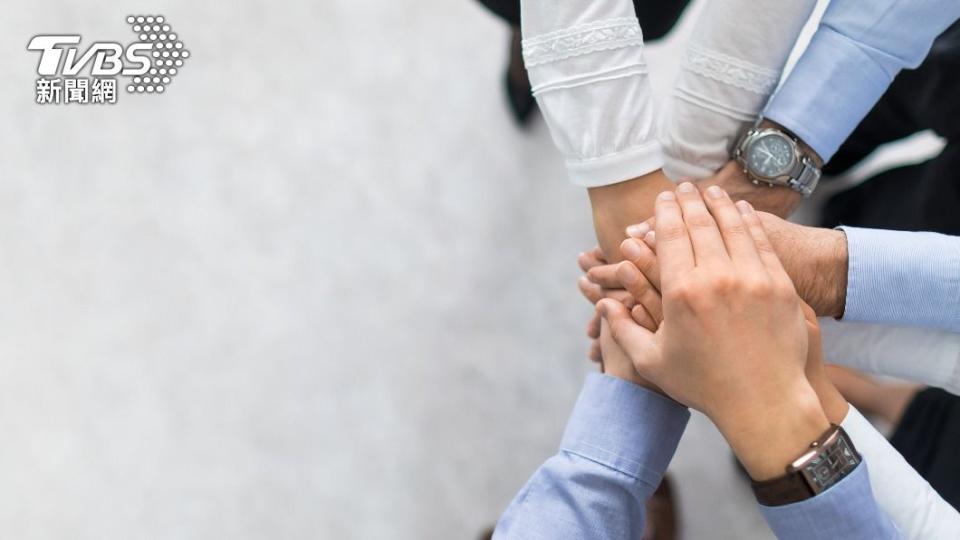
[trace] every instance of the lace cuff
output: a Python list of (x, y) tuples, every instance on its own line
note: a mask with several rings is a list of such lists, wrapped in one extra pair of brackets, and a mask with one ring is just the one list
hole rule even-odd
[(523, 52), (534, 94), (557, 147), (563, 153), (571, 180), (576, 184), (586, 186), (608, 185), (646, 174), (662, 166), (662, 153), (656, 137), (651, 91), (643, 55), (643, 39), (638, 20), (633, 15), (633, 4), (627, 0), (608, 1), (592, 8), (591, 0), (556, 5), (545, 0), (524, 0), (524, 29), (531, 37), (523, 40)]
[(596, 21), (571, 27), (523, 40), (522, 47), (526, 67), (529, 68), (599, 51), (616, 49), (633, 46), (643, 47), (642, 32), (637, 19), (628, 17), (620, 17), (604, 20)]
[(778, 70), (768, 69), (717, 51), (713, 50), (691, 43), (685, 52), (682, 63), (682, 68), (686, 70), (722, 83), (746, 90), (762, 96), (769, 96), (777, 86), (780, 74)]

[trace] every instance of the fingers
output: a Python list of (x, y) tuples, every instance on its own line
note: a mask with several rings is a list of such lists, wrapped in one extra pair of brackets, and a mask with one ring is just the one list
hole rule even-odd
[(656, 242), (655, 231), (649, 231), (643, 238), (644, 243), (648, 245), (652, 250), (656, 251)]
[(680, 207), (677, 201), (676, 194), (670, 191), (661, 193), (658, 197), (655, 204), (656, 222), (657, 252), (660, 274), (661, 290), (665, 290), (673, 282), (674, 276), (681, 276), (695, 267), (693, 250)]
[(577, 286), (581, 293), (591, 304), (595, 304), (604, 297), (603, 292), (603, 288), (599, 285), (593, 283), (583, 276), (580, 276), (577, 281)]
[(698, 189), (691, 182), (684, 182), (678, 186), (676, 193), (693, 250), (696, 266), (730, 260), (727, 250), (714, 217), (709, 212)]
[[(657, 258), (651, 247), (647, 244), (632, 238), (628, 238), (621, 243), (620, 250), (624, 259), (632, 263), (636, 268), (640, 270), (652, 286), (658, 291), (660, 290), (660, 276)], [(651, 236), (654, 234), (651, 230), (646, 236)]]
[(754, 240), (740, 213), (726, 192), (718, 186), (711, 186), (706, 190), (704, 200), (706, 205), (717, 224), (730, 257), (735, 262), (741, 265), (758, 267), (762, 264), (756, 249)]
[(608, 323), (611, 331), (611, 337), (626, 353), (636, 367), (646, 366), (656, 359), (656, 346), (653, 333), (635, 322), (630, 313), (623, 305), (611, 300), (605, 299), (598, 304), (598, 309), (601, 315)]
[(599, 339), (601, 330), (601, 322), (600, 318), (599, 313), (595, 312), (594, 315), (588, 323), (586, 329), (586, 334), (589, 338), (594, 340)]
[(651, 218), (644, 222), (628, 226), (625, 230), (627, 236), (630, 237), (641, 239), (649, 232), (653, 230), (655, 219)]
[(653, 250), (655, 250), (655, 232), (656, 218), (651, 218), (641, 224), (631, 225), (626, 228), (627, 236), (644, 242)]
[(656, 332), (659, 325), (642, 305), (636, 305), (630, 311), (631, 315), (636, 323), (652, 332)]
[(748, 202), (740, 200), (736, 203), (736, 207), (740, 211), (742, 218), (746, 224), (755, 244), (756, 250), (764, 266), (772, 278), (776, 280), (790, 280), (766, 234), (758, 214)]
[[(590, 360), (599, 364), (602, 364), (602, 356), (600, 342), (595, 338), (591, 343), (588, 353), (588, 357)], [(601, 368), (602, 371), (602, 365)]]
[(606, 288), (594, 283), (585, 277), (581, 276), (577, 281), (578, 288), (583, 296), (592, 304), (596, 304), (601, 298), (611, 298), (631, 306), (635, 304), (635, 300), (628, 291), (624, 290), (616, 276), (616, 265), (610, 265), (609, 272), (612, 282), (616, 288)]
[(623, 288), (619, 280), (616, 275), (616, 264), (606, 264), (594, 267), (589, 270), (586, 275), (587, 280), (592, 283), (606, 289), (619, 289)]
[(589, 251), (579, 254), (578, 259), (578, 264), (583, 272), (587, 272), (594, 267), (607, 264), (603, 256), (602, 250), (598, 247), (596, 247)]
[(654, 288), (648, 279), (629, 261), (624, 261), (617, 266), (617, 274), (627, 291), (652, 317), (655, 322), (654, 327), (650, 329), (656, 332), (656, 328), (663, 319), (662, 310), (662, 301), (660, 295)]

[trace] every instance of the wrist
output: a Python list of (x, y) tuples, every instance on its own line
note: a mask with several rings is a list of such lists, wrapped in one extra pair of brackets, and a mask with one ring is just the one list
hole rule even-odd
[(811, 386), (814, 390), (820, 402), (823, 411), (828, 421), (833, 424), (841, 424), (848, 414), (849, 408), (849, 404), (843, 396), (830, 380), (822, 363), (820, 363), (818, 369), (812, 374), (808, 375), (808, 379)]
[(773, 128), (788, 134), (796, 140), (798, 145), (804, 154), (810, 157), (818, 169), (822, 169), (824, 164), (822, 159), (817, 152), (798, 136), (789, 129), (782, 125), (764, 117), (758, 126), (762, 128)]
[(726, 409), (710, 416), (752, 478), (758, 482), (785, 474), (786, 468), (829, 428), (830, 423), (823, 410), (817, 395), (803, 377), (792, 390), (778, 393), (778, 398), (772, 402), (757, 401), (741, 403), (738, 407)]
[(655, 197), (662, 191), (674, 189), (674, 184), (659, 170), (646, 175), (612, 185), (590, 188), (588, 192), (592, 206), (594, 225), (598, 241), (606, 259), (611, 263), (622, 259), (619, 250), (619, 245), (626, 237), (624, 231), (627, 226), (642, 222), (652, 216)]
[(824, 229), (824, 239), (818, 244), (821, 246), (814, 271), (811, 275), (820, 277), (820, 281), (825, 285), (825, 297), (821, 303), (822, 309), (818, 311), (818, 315), (833, 317), (839, 319), (844, 315), (847, 287), (848, 253), (846, 234), (840, 229)]

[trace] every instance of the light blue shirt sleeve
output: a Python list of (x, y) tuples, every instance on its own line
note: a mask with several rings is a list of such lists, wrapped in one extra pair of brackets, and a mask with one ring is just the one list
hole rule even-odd
[(890, 519), (879, 508), (873, 496), (865, 463), (861, 463), (852, 473), (827, 490), (809, 499), (788, 505), (772, 507), (760, 505), (761, 513), (778, 539), (815, 539), (876, 540), (899, 539), (902, 535)]
[(901, 69), (917, 67), (927, 55), (935, 38), (960, 16), (960, 0), (832, 0), (810, 42), (792, 71), (767, 106), (764, 116), (786, 127), (814, 149), (827, 162), (880, 98)]
[[(591, 374), (587, 380), (568, 423), (559, 451), (539, 468), (509, 505), (497, 525), (493, 539), (551, 540), (574, 539), (614, 539), (641, 538), (644, 529), (646, 502), (654, 492), (674, 454), (689, 417), (689, 410), (673, 401), (628, 382), (601, 374)], [(895, 526), (878, 508), (871, 492), (866, 467), (861, 465), (845, 479), (819, 495), (803, 502), (779, 507), (760, 507), (772, 530), (782, 539), (825, 539), (880, 540), (900, 537)]]
[(645, 502), (652, 496), (673, 456), (689, 417), (688, 410), (674, 401), (617, 378), (600, 374), (590, 374), (568, 422), (558, 453), (541, 466), (513, 500), (497, 524), (494, 539), (550, 540), (571, 539), (630, 539), (642, 537), (645, 519)]
[(843, 320), (936, 328), (960, 333), (960, 238), (934, 233), (897, 231), (840, 227), (847, 236), (848, 262), (846, 299)]

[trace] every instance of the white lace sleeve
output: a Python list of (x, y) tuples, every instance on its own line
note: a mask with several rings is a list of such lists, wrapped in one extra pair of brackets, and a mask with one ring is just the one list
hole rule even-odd
[(684, 176), (699, 178), (711, 175), (729, 160), (732, 148), (741, 132), (753, 123), (778, 84), (782, 70), (801, 31), (816, 5), (816, 0), (727, 0), (707, 2), (701, 12), (690, 41), (681, 59), (681, 68), (665, 113), (661, 117), (661, 139), (665, 156), (664, 172), (674, 180)]
[(634, 12), (632, 0), (567, 0), (560, 2), (545, 0), (521, 0), (521, 14), (524, 58), (534, 94), (556, 145), (564, 156), (571, 180), (576, 184), (590, 187), (616, 183), (654, 171), (662, 167), (662, 156), (656, 132), (651, 91), (643, 55), (642, 33)]

